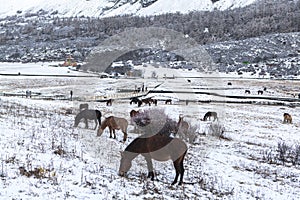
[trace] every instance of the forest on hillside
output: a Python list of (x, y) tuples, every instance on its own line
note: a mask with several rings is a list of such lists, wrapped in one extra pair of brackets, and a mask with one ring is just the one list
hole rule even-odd
[(28, 13), (23, 16), (11, 16), (4, 19), (0, 20), (0, 61), (27, 61), (25, 62), (39, 61), (60, 60), (65, 57), (65, 53), (74, 53), (75, 58), (83, 61), (90, 51), (92, 47), (97, 46), (100, 42), (113, 35), (121, 32), (129, 28), (154, 27), (161, 27), (174, 30), (190, 36), (201, 45), (224, 41), (238, 40), (266, 35), (276, 33), (281, 33), (298, 32), (300, 29), (300, 1), (280, 0), (276, 1), (268, 0), (263, 0), (246, 7), (223, 11), (216, 10), (212, 12), (190, 12), (189, 14), (173, 13), (156, 16), (139, 17), (135, 16), (128, 16), (105, 18), (93, 18), (82, 16), (67, 18), (58, 18), (55, 12), (51, 13), (41, 10), (37, 13)]

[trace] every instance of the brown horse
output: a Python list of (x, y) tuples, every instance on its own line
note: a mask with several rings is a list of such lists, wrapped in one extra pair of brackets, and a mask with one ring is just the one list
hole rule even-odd
[(290, 114), (286, 113), (283, 114), (284, 120), (283, 118), (283, 123), (292, 123), (292, 116)]
[(131, 118), (134, 117), (140, 113), (140, 111), (132, 110), (130, 112), (130, 116)]
[(153, 168), (152, 159), (159, 161), (167, 161), (171, 159), (175, 168), (176, 174), (175, 178), (171, 185), (174, 185), (177, 181), (180, 174), (179, 186), (183, 183), (184, 168), (183, 163), (187, 150), (187, 146), (181, 139), (177, 138), (173, 138), (164, 134), (156, 134), (154, 135), (143, 135), (139, 137), (134, 140), (126, 147), (125, 151), (121, 152), (121, 160), (119, 170), (119, 175), (122, 176), (126, 175), (126, 174), (131, 167), (131, 161), (135, 158), (140, 154), (144, 157), (147, 163), (148, 173), (148, 178), (151, 178), (152, 182), (154, 179), (154, 175)]
[(83, 110), (79, 113), (77, 114), (75, 118), (75, 122), (74, 127), (77, 127), (81, 119), (84, 119), (85, 121), (85, 128), (88, 128), (88, 120), (94, 120), (95, 122), (95, 126), (94, 130), (96, 129), (98, 124), (97, 125), (97, 121), (98, 119), (98, 123), (101, 124), (101, 117), (102, 115), (100, 111), (99, 110), (95, 110), (85, 109)]
[(165, 104), (172, 104), (172, 99), (167, 99), (166, 101), (165, 99)]
[(112, 101), (114, 100), (110, 99), (106, 101), (106, 106), (112, 106)]
[(156, 106), (157, 106), (158, 100), (156, 99), (151, 99), (152, 103)]
[(127, 132), (128, 122), (126, 119), (112, 116), (111, 116), (107, 118), (102, 122), (102, 123), (98, 130), (97, 135), (97, 136), (101, 136), (103, 132), (106, 127), (109, 127), (110, 137), (111, 139), (112, 137), (112, 131), (114, 135), (114, 139), (116, 139), (115, 129), (116, 130), (120, 130), (124, 133), (123, 140), (125, 142), (127, 138)]
[(157, 101), (158, 103), (157, 99), (153, 99), (151, 97), (141, 100), (144, 102), (142, 103), (149, 104), (149, 107), (151, 104), (155, 104), (153, 105), (157, 106)]
[(130, 123), (131, 124), (135, 124), (132, 122), (136, 121), (134, 120), (140, 113), (140, 111), (132, 110), (131, 110), (129, 114), (130, 114), (130, 120), (131, 118)]
[(258, 90), (258, 95), (262, 95), (263, 93), (263, 91), (262, 90)]
[(152, 102), (151, 98), (148, 98), (140, 100), (143, 102), (141, 103), (148, 104), (150, 107)]
[(138, 97), (134, 97), (130, 98), (131, 102), (130, 100), (130, 105), (133, 103), (137, 104), (140, 100)]
[(210, 121), (212, 116), (213, 117), (215, 122), (216, 119), (218, 119), (217, 114), (216, 112), (209, 112), (211, 111), (207, 112), (204, 116), (202, 121), (207, 121), (209, 119)]

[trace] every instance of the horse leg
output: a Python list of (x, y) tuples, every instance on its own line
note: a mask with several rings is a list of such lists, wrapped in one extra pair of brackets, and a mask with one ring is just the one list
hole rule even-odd
[(114, 139), (116, 139), (115, 129), (113, 129)]
[(97, 122), (98, 122), (96, 118), (95, 121), (94, 119), (95, 125), (94, 130), (96, 130), (97, 126)]
[(147, 163), (148, 173), (148, 174), (147, 178), (151, 178), (152, 181), (154, 181), (154, 177), (153, 166), (151, 158), (149, 155), (149, 154), (145, 155), (144, 156)]
[(185, 154), (183, 155), (179, 158), (173, 162), (176, 173), (176, 175), (174, 181), (173, 180), (172, 185), (176, 184), (179, 176), (180, 174), (180, 180), (178, 184), (181, 185), (183, 182), (184, 169), (183, 164), (183, 159), (185, 155)]
[(183, 157), (180, 163), (180, 168), (181, 174), (180, 172), (181, 176), (180, 174), (180, 179), (178, 184), (181, 185), (182, 185), (183, 181), (184, 172), (183, 159)]
[(126, 130), (122, 130), (123, 134), (124, 134), (123, 139), (124, 143), (126, 141), (127, 137), (127, 131)]
[(112, 129), (113, 128), (109, 127), (110, 137), (108, 138), (112, 138)]
[(176, 161), (173, 162), (175, 168), (176, 174), (175, 178), (171, 185), (173, 185), (177, 183), (178, 177), (180, 173), (179, 163), (177, 159)]
[(88, 121), (85, 117), (85, 128), (88, 129)]

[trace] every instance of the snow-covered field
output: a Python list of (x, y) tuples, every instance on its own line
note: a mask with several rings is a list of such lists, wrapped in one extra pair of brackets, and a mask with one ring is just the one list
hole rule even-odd
[[(188, 153), (184, 163), (185, 170), (184, 184), (171, 186), (175, 173), (172, 162), (154, 162), (155, 173), (158, 179), (153, 182), (146, 178), (147, 172), (146, 161), (140, 156), (135, 159), (126, 179), (117, 175), (120, 162), (120, 152), (137, 136), (131, 124), (128, 129), (128, 140), (122, 144), (122, 133), (117, 131), (117, 139), (110, 139), (107, 129), (101, 137), (97, 137), (91, 121), (89, 129), (85, 129), (83, 123), (76, 128), (73, 127), (75, 115), (79, 112), (79, 101), (59, 100), (52, 101), (29, 98), (0, 96), (0, 145), (1, 151), (0, 180), (0, 199), (300, 199), (299, 141), (300, 111), (298, 101), (293, 102), (290, 106), (268, 105), (269, 100), (259, 99), (256, 104), (230, 103), (202, 103), (190, 102), (187, 106), (184, 100), (221, 100), (221, 97), (198, 94), (162, 93), (156, 94), (148, 94), (160, 100), (157, 107), (130, 105), (129, 100), (121, 99), (113, 101), (113, 105), (107, 107), (104, 102), (88, 102), (90, 107), (100, 110), (104, 116), (115, 115), (129, 119), (129, 112), (133, 109), (164, 109), (171, 119), (177, 120), (180, 113), (197, 130), (191, 134), (196, 136), (192, 142), (186, 141), (188, 145)], [(152, 79), (147, 76), (143, 79), (101, 79), (94, 77), (0, 76), (0, 93), (7, 92), (19, 93), (27, 90), (49, 94), (63, 94), (68, 95), (70, 90), (74, 90), (74, 97), (112, 94), (118, 89), (126, 89), (145, 84), (151, 91), (157, 84), (162, 84), (154, 90), (189, 91), (207, 91), (224, 95), (294, 98), (290, 95), (300, 91), (300, 82), (260, 79), (236, 79), (236, 77), (218, 78), (197, 78), (197, 71), (169, 70), (158, 68), (158, 79)], [(14, 64), (8, 67), (7, 63), (1, 63), (0, 73), (45, 74), (80, 75), (80, 72), (70, 71), (65, 68), (46, 67), (47, 64)], [(207, 111), (218, 111), (219, 122), (205, 122), (200, 120)], [(293, 124), (282, 124), (284, 112), (290, 113), (293, 118)], [(172, 105), (165, 105), (162, 100), (169, 98), (174, 100)], [(257, 95), (257, 90), (267, 88), (263, 95)], [(164, 79), (165, 74), (170, 77), (175, 73), (176, 79)], [(245, 89), (251, 90), (251, 94), (244, 94)], [(285, 144), (288, 148), (286, 153), (283, 149)], [(242, 102), (246, 99), (234, 99)], [(219, 133), (222, 128), (223, 134)]]
[(61, 0), (59, 1), (55, 0), (51, 1), (47, 0), (29, 0), (25, 1), (19, 0), (8, 1), (0, 0), (1, 5), (0, 10), (0, 17), (16, 15), (18, 11), (22, 11), (21, 16), (25, 13), (34, 13), (39, 12), (42, 10), (52, 13), (57, 11), (59, 16), (69, 17), (74, 16), (104, 17), (108, 17), (129, 14), (141, 16), (150, 15), (155, 15), (178, 12), (185, 13), (196, 10), (209, 11), (216, 9), (223, 10), (247, 6), (255, 2), (255, 0), (221, 0), (215, 3), (210, 0), (204, 0), (200, 1), (196, 0), (190, 0), (188, 3), (184, 0), (176, 0), (175, 4), (173, 0), (159, 0), (147, 7), (143, 7), (140, 1), (130, 1), (92, 0), (75, 0), (71, 1), (67, 0)]

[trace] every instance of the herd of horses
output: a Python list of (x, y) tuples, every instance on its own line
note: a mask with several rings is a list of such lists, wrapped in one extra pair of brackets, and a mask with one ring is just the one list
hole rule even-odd
[[(258, 95), (262, 95), (264, 92), (265, 91), (267, 90), (262, 91), (264, 90), (259, 90), (257, 91)], [(251, 93), (250, 90), (246, 89), (245, 92), (245, 94), (250, 94)]]
[[(142, 155), (145, 159), (147, 163), (148, 173), (148, 178), (154, 179), (152, 159), (160, 161), (166, 161), (172, 159), (176, 174), (172, 185), (177, 183), (179, 177), (179, 185), (183, 183), (184, 168), (183, 163), (187, 150), (187, 146), (181, 138), (175, 137), (181, 129), (182, 134), (188, 134), (188, 130), (190, 126), (189, 123), (183, 120), (183, 115), (179, 115), (179, 118), (177, 122), (168, 118), (162, 128), (156, 133), (144, 133), (132, 141), (121, 154), (121, 161), (119, 169), (119, 175), (122, 176), (126, 175), (131, 166), (131, 161), (139, 155)], [(101, 111), (88, 108), (88, 104), (80, 104), (79, 106), (80, 112), (76, 115), (75, 120), (74, 127), (77, 127), (80, 121), (84, 120), (85, 128), (88, 128), (88, 120), (94, 120), (95, 124), (94, 131), (98, 125), (97, 136), (101, 136), (104, 130), (108, 127), (110, 135), (110, 137), (116, 139), (116, 130), (121, 130), (123, 133), (123, 142), (127, 141), (127, 129), (129, 124), (127, 119), (113, 116), (107, 117), (101, 122), (102, 115)], [(149, 125), (152, 122), (148, 115), (141, 111), (132, 110), (129, 114), (131, 120), (130, 123), (142, 127)], [(215, 121), (217, 118), (217, 112), (207, 112), (201, 120), (206, 121), (213, 117)], [(134, 103), (134, 99), (133, 101), (129, 103)]]
[[(156, 99), (150, 98), (152, 97), (141, 99), (137, 97), (134, 97), (130, 99), (130, 106), (133, 103), (137, 104), (139, 108), (140, 107), (143, 105), (143, 104), (151, 106), (153, 103), (156, 107), (158, 103), (158, 100)], [(165, 104), (172, 104), (172, 99), (166, 99), (165, 102)]]
[[(187, 146), (180, 136), (185, 136), (188, 134), (190, 126), (188, 122), (184, 121), (183, 115), (179, 115), (178, 121), (167, 119), (162, 128), (156, 133), (145, 133), (134, 139), (125, 149), (121, 154), (121, 160), (118, 174), (124, 177), (131, 167), (133, 159), (140, 155), (144, 157), (146, 161), (148, 170), (148, 178), (154, 179), (152, 159), (159, 161), (163, 161), (172, 160), (176, 173), (175, 178), (171, 185), (176, 184), (179, 177), (179, 186), (183, 183), (184, 168), (183, 163), (187, 150)], [(83, 119), (85, 123), (85, 128), (88, 128), (88, 120), (94, 120), (95, 124), (94, 130), (96, 130), (99, 122), (99, 127), (97, 131), (97, 136), (101, 136), (104, 130), (108, 127), (109, 129), (110, 137), (116, 139), (116, 130), (121, 130), (123, 133), (123, 142), (127, 141), (127, 129), (129, 124), (127, 119), (113, 116), (108, 117), (101, 121), (102, 114), (101, 111), (88, 108), (88, 104), (80, 104), (79, 108), (80, 112), (76, 116), (74, 126), (77, 127), (80, 121)], [(131, 110), (129, 114), (130, 118), (130, 124), (142, 127), (149, 125), (151, 122), (151, 118), (142, 111)], [(218, 116), (216, 112), (208, 111), (200, 121), (218, 120)], [(292, 123), (292, 118), (290, 114), (284, 113), (283, 123)], [(139, 103), (135, 98), (130, 103)], [(180, 137), (173, 137), (178, 135)], [(150, 100), (149, 98), (147, 104)], [(177, 133), (181, 132), (181, 134)]]

